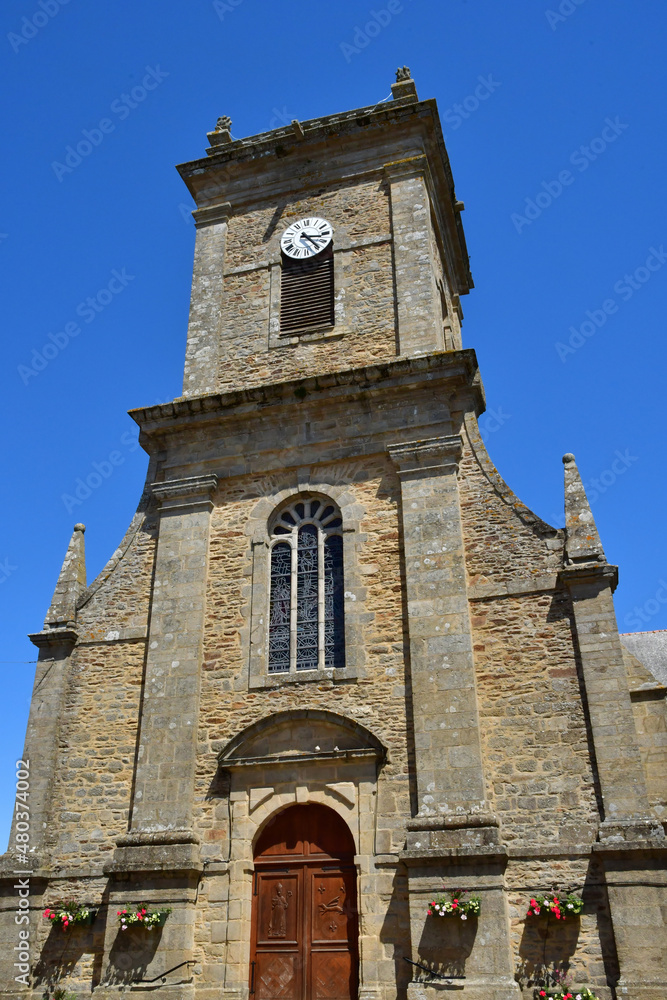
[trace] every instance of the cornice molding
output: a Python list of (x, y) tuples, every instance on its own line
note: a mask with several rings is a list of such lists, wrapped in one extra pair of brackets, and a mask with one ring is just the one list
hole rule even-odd
[(218, 477), (214, 474), (205, 475), (152, 483), (151, 490), (153, 495), (159, 504), (161, 513), (181, 512), (195, 508), (199, 510), (204, 509), (212, 510), (213, 506), (211, 496), (218, 484)]
[(37, 633), (29, 634), (28, 637), (32, 643), (41, 649), (56, 646), (65, 646), (69, 645), (74, 646), (79, 638), (79, 634), (75, 628), (67, 627), (59, 628), (45, 629)]
[(580, 586), (586, 586), (596, 584), (599, 588), (610, 586), (613, 593), (618, 583), (618, 567), (607, 563), (594, 562), (572, 563), (562, 568), (559, 574), (560, 581), (570, 589)]
[(396, 467), (399, 476), (413, 478), (428, 472), (440, 471), (457, 473), (462, 451), (462, 441), (460, 435), (448, 435), (438, 437), (393, 445), (389, 445), (387, 450), (392, 461)]
[(192, 213), (195, 223), (195, 228), (202, 228), (217, 223), (226, 223), (232, 215), (232, 205), (228, 202), (224, 202), (220, 204), (202, 207), (195, 209)]

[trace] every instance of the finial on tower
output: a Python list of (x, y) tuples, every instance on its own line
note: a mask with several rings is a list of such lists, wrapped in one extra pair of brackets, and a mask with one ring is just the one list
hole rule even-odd
[(74, 624), (76, 617), (76, 602), (86, 587), (85, 547), (84, 540), (85, 525), (77, 523), (74, 528), (54, 592), (50, 606), (45, 619), (45, 629), (61, 628)]
[(213, 144), (219, 145), (233, 142), (231, 134), (232, 121), (229, 116), (224, 115), (217, 118), (215, 129), (207, 135)]
[(399, 67), (396, 72), (396, 83), (392, 84), (391, 89), (394, 100), (409, 98), (417, 100), (418, 99), (415, 82), (411, 77), (409, 67), (405, 66)]
[(566, 541), (566, 559), (569, 564), (587, 562), (607, 563), (599, 535), (575, 460), (573, 453), (566, 453), (563, 457), (565, 472), (565, 490), (564, 494)]

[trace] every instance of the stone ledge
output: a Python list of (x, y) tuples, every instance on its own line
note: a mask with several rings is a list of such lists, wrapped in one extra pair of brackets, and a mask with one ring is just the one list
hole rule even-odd
[(640, 842), (657, 846), (667, 846), (664, 831), (662, 824), (657, 818), (648, 816), (616, 820), (605, 820), (600, 824), (599, 833), (599, 843), (609, 845)]
[(278, 672), (273, 674), (266, 673), (259, 677), (250, 677), (248, 684), (248, 690), (280, 689), (285, 686), (298, 684), (327, 683), (332, 687), (342, 683), (356, 683), (361, 679), (365, 679), (366, 673), (362, 668), (356, 667), (336, 668)]
[(506, 863), (508, 859), (507, 848), (497, 845), (485, 845), (483, 846), (466, 846), (419, 850), (411, 849), (400, 852), (399, 860), (408, 866), (428, 864), (437, 864), (445, 860), (453, 859), (471, 863), (477, 861)]
[(33, 644), (40, 648), (47, 648), (53, 646), (75, 645), (80, 635), (75, 628), (66, 627), (62, 628), (45, 629), (36, 633), (29, 634), (28, 637)]
[(618, 567), (607, 563), (595, 562), (583, 562), (581, 563), (574, 563), (564, 567), (559, 574), (560, 581), (568, 587), (574, 587), (596, 583), (600, 585), (606, 585), (611, 587), (613, 593), (618, 583)]
[(554, 591), (558, 585), (558, 574), (554, 572), (540, 576), (532, 577), (525, 576), (513, 578), (503, 582), (493, 583), (495, 582), (473, 584), (468, 587), (468, 599), (478, 601), (493, 598), (498, 598)]
[(118, 839), (112, 862), (104, 866), (104, 873), (120, 881), (124, 876), (139, 872), (160, 872), (167, 878), (182, 875), (198, 875), (203, 871), (204, 865), (200, 857), (199, 837), (191, 831), (180, 831), (142, 832), (130, 834)]
[(319, 401), (340, 395), (387, 388), (393, 391), (404, 382), (413, 387), (416, 378), (426, 384), (434, 378), (452, 379), (452, 387), (469, 389), (477, 398), (477, 403), (483, 408), (481, 390), (476, 380), (478, 371), (475, 351), (468, 348), (457, 351), (445, 351), (413, 358), (405, 357), (348, 370), (272, 383), (214, 394), (180, 397), (171, 402), (132, 410), (128, 413), (146, 435), (191, 423), (193, 417), (203, 422), (214, 422), (223, 415), (248, 412), (255, 416), (258, 406), (285, 405), (293, 406), (295, 389), (306, 389), (306, 398), (317, 393)]
[(594, 843), (592, 846), (592, 852), (599, 855), (614, 856), (636, 855), (641, 854), (659, 857), (667, 857), (667, 841), (660, 842), (645, 840), (638, 840), (613, 843), (608, 842)]

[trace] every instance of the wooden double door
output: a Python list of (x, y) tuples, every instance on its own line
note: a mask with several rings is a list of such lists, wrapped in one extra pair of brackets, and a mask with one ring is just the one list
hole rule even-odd
[(356, 1000), (358, 981), (358, 921), (356, 899), (356, 871), (353, 864), (354, 847), (349, 830), (334, 811), (320, 805), (292, 806), (280, 814), (263, 833), (255, 853), (250, 990), (254, 1000)]

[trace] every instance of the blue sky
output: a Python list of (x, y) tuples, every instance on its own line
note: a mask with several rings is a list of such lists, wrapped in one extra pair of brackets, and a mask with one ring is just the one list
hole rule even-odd
[[(616, 605), (621, 631), (667, 628), (667, 548), (664, 531), (664, 319), (667, 287), (666, 150), (664, 127), (667, 8), (658, 0), (515, 0), (510, 5), (491, 0), (339, 2), (239, 0), (147, 0), (93, 5), (77, 0), (5, 0), (0, 17), (4, 197), (0, 215), (0, 269), (5, 333), (2, 344), (7, 429), (2, 439), (4, 482), (0, 545), (3, 702), (0, 735), (0, 838), (6, 843), (15, 759), (21, 755), (37, 650), (25, 636), (40, 629), (74, 523), (84, 521), (90, 582), (120, 542), (141, 491), (147, 463), (126, 410), (180, 394), (194, 237), (190, 199), (173, 165), (201, 156), (218, 115), (229, 114), (237, 137), (308, 118), (375, 103), (389, 95), (397, 65), (409, 64), (421, 98), (437, 98), (463, 215), (476, 289), (464, 300), (464, 344), (477, 350), (489, 408), (480, 425), (499, 472), (526, 504), (551, 523), (562, 524), (562, 453), (575, 452), (609, 560), (621, 566)], [(114, 453), (122, 458), (83, 502), (72, 504), (76, 486)]]

